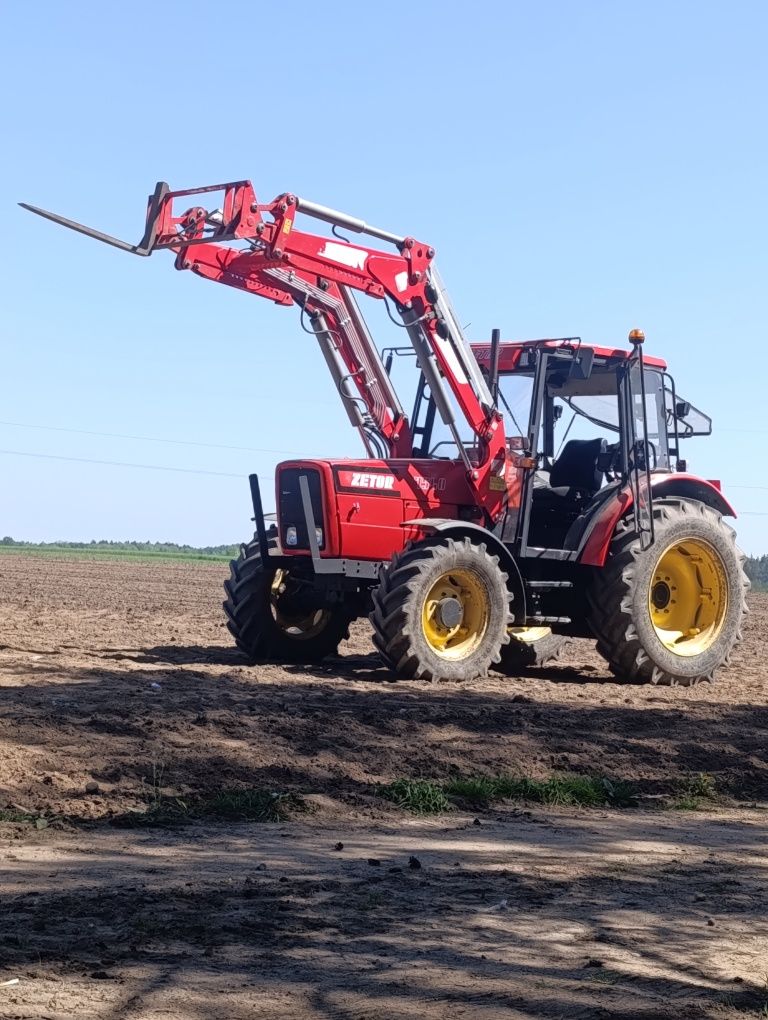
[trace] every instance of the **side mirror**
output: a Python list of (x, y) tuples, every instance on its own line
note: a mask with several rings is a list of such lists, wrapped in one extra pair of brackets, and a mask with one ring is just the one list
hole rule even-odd
[(691, 410), (691, 404), (686, 401), (677, 401), (675, 405), (675, 417), (678, 419), (683, 419), (687, 417)]

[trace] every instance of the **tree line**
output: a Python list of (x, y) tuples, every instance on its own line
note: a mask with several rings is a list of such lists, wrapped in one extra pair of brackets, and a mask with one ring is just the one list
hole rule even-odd
[(768, 590), (768, 555), (764, 555), (759, 557), (748, 557), (746, 561), (745, 568), (746, 572), (752, 583), (753, 588), (757, 590)]
[(239, 545), (222, 545), (198, 547), (170, 542), (95, 540), (88, 542), (57, 541), (40, 543), (14, 540), (11, 536), (5, 536), (0, 541), (0, 545), (5, 546), (32, 549), (70, 549), (78, 551), (103, 551), (146, 553), (164, 553), (221, 556), (236, 557), (239, 552)]
[[(63, 541), (37, 543), (15, 540), (8, 535), (0, 539), (0, 545), (20, 548), (61, 549), (146, 553), (209, 556), (217, 556), (233, 558), (239, 554), (239, 545), (223, 545), (196, 547), (191, 545), (168, 542), (93, 540), (87, 543)], [(747, 557), (745, 568), (755, 590), (768, 590), (768, 554), (757, 557)]]

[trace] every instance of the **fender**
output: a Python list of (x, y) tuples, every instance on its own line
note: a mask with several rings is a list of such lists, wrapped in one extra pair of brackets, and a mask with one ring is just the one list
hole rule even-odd
[[(628, 486), (616, 493), (615, 497), (600, 507), (586, 533), (586, 540), (577, 562), (590, 566), (603, 566), (618, 522), (632, 506), (634, 498)], [(689, 474), (675, 473), (652, 476), (651, 489), (653, 497), (677, 496), (697, 500), (710, 506), (724, 516), (736, 517), (735, 510), (722, 494), (717, 484)]]
[(493, 554), (499, 557), (500, 564), (508, 575), (508, 585), (513, 595), (511, 607), (515, 623), (524, 623), (526, 619), (526, 602), (524, 585), (517, 563), (509, 550), (499, 538), (487, 529), (471, 522), (440, 518), (420, 518), (403, 522), (403, 527), (419, 528), (430, 534), (443, 534), (459, 537), (466, 537), (476, 543), (483, 542)]

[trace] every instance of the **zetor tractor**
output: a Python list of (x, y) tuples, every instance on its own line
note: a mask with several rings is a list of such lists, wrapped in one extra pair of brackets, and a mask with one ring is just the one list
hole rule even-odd
[[(591, 637), (620, 681), (687, 685), (712, 678), (740, 640), (748, 584), (733, 531), (722, 519), (735, 513), (715, 482), (689, 474), (679, 452), (682, 439), (711, 432), (711, 421), (679, 396), (662, 360), (643, 356), (643, 332), (630, 332), (631, 349), (591, 346), (573, 338), (503, 343), (496, 329), (489, 343), (468, 344), (437, 272), (433, 247), (287, 193), (261, 205), (247, 181), (175, 193), (160, 182), (149, 199), (144, 238), (134, 246), (33, 207), (27, 209), (137, 255), (170, 249), (177, 268), (299, 310), (304, 328), (315, 335), (350, 422), (358, 430), (368, 455), (363, 459), (296, 459), (277, 466), (275, 525), (266, 526), (257, 476), (250, 476), (256, 532), (232, 565), (223, 608), (236, 643), (250, 659), (312, 662), (335, 653), (352, 620), (368, 613), (376, 648), (399, 677), (465, 680), (484, 675), (490, 666), (511, 674), (554, 658), (569, 636)], [(377, 349), (356, 302), (354, 291), (382, 301), (409, 341), (408, 348)], [(392, 365), (404, 352), (414, 356), (419, 373), (414, 410), (408, 417), (393, 384)], [(295, 225), (299, 214), (333, 225), (333, 237), (307, 233)], [(388, 243), (387, 251), (349, 242), (338, 227)], [(220, 192), (219, 208), (189, 207), (189, 196)]]

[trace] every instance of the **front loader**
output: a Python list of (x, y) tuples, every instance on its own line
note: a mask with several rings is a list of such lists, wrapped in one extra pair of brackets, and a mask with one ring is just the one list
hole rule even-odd
[[(149, 199), (143, 240), (135, 246), (34, 207), (25, 208), (136, 255), (170, 249), (177, 268), (284, 305), (298, 305), (304, 327), (315, 335), (350, 422), (358, 430), (366, 453), (363, 459), (297, 459), (278, 464), (275, 490), (276, 524), (266, 526), (258, 478), (250, 476), (256, 533), (231, 566), (224, 607), (230, 632), (250, 661), (314, 662), (335, 653), (353, 618), (369, 615), (376, 649), (399, 677), (462, 680), (483, 676), (490, 667), (512, 674), (556, 657), (569, 637), (592, 637), (619, 680), (686, 685), (712, 678), (740, 639), (748, 584), (732, 530), (722, 518), (735, 515), (718, 484), (689, 474), (679, 446), (684, 438), (710, 432), (710, 420), (679, 396), (662, 360), (643, 356), (643, 332), (632, 330), (629, 349), (586, 345), (578, 337), (504, 343), (495, 330), (489, 344), (468, 344), (436, 268), (433, 247), (288, 193), (261, 205), (247, 181), (176, 192), (160, 182)], [(380, 299), (409, 342), (407, 348), (378, 351), (354, 295)], [(396, 353), (413, 356), (418, 373), (415, 407), (406, 414), (388, 371)], [(339, 228), (386, 242), (386, 250), (350, 242)], [(307, 216), (331, 226), (332, 235), (307, 233), (300, 224)], [(219, 194), (218, 207), (188, 206), (191, 196)]]

